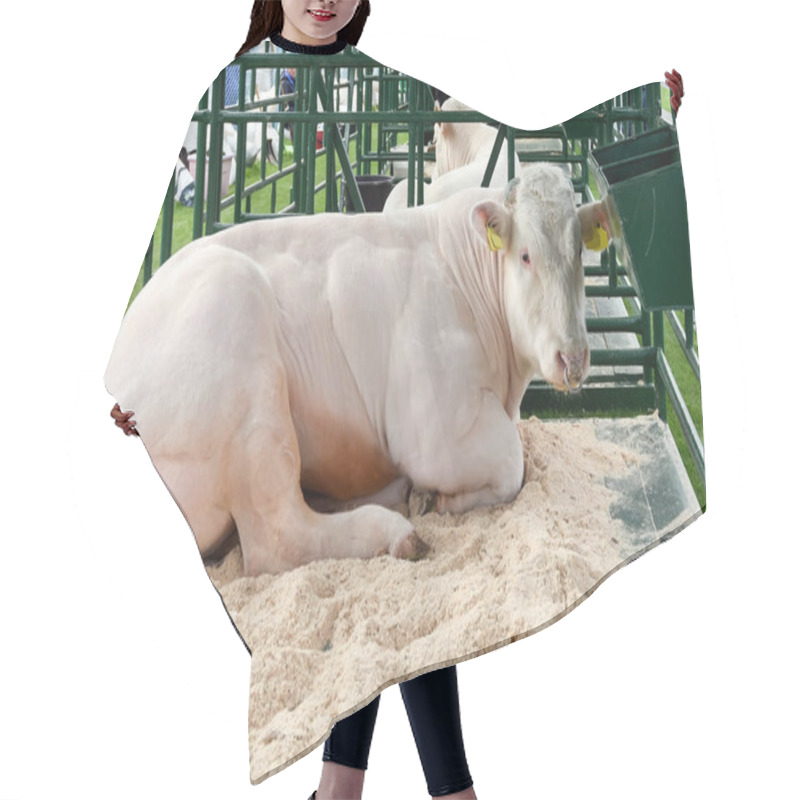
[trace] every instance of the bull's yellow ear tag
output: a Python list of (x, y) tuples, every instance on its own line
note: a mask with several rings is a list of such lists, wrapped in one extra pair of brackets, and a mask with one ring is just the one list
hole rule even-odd
[(598, 223), (592, 232), (591, 236), (584, 240), (586, 247), (594, 251), (601, 251), (607, 248), (609, 243), (609, 238), (605, 229)]
[(490, 250), (495, 251), (502, 249), (504, 246), (502, 238), (496, 231), (493, 226), (489, 224), (487, 227), (487, 239)]

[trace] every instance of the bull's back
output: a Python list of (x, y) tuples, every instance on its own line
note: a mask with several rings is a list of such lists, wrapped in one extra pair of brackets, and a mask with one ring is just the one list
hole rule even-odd
[(301, 456), (303, 486), (339, 499), (374, 494), (398, 475), (386, 448), (383, 414), (393, 327), (407, 300), (410, 244), (420, 244), (420, 231), (410, 237), (407, 221), (384, 226), (382, 215), (322, 215), (309, 218), (248, 223), (188, 245), (160, 269), (134, 302), (124, 320), (106, 374), (106, 386), (124, 408), (134, 409), (143, 439), (154, 457), (216, 458), (242, 421), (253, 374), (277, 362), (285, 372), (290, 407)]
[(138, 427), (152, 455), (206, 457), (237, 424), (245, 404), (254, 365), (278, 357), (276, 348), (268, 349), (271, 321), (275, 316), (275, 300), (267, 277), (249, 257), (219, 245), (212, 237), (190, 244), (160, 269), (134, 301), (123, 320), (105, 375), (107, 388), (124, 407), (135, 411)]

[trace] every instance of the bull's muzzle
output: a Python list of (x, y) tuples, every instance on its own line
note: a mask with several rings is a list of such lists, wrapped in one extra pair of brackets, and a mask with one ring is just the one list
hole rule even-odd
[(568, 367), (565, 365), (564, 372), (564, 382), (568, 392), (571, 393), (576, 393), (580, 391), (583, 385), (585, 377), (584, 371), (582, 369), (576, 373), (577, 372), (570, 372)]
[(580, 391), (584, 383), (586, 375), (588, 371), (588, 350), (584, 350), (581, 354), (572, 354), (558, 353), (564, 366), (563, 375), (564, 386), (567, 391), (571, 393), (576, 393)]

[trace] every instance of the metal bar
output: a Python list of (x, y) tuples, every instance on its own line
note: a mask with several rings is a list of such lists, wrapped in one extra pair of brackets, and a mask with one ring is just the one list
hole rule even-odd
[[(339, 127), (325, 122), (323, 132), (323, 148), (325, 155), (325, 210), (329, 212), (338, 211), (338, 204), (336, 194), (336, 174), (334, 152), (332, 141), (332, 128)], [(324, 71), (324, 81), (320, 86), (320, 97), (326, 110), (331, 110), (334, 106), (334, 91), (332, 70), (326, 67)]]
[[(349, 157), (347, 146), (342, 136), (338, 126), (332, 126), (330, 133), (330, 138), (341, 165), (343, 182), (354, 206), (356, 213), (364, 213), (365, 209), (361, 195)], [(324, 105), (328, 102), (323, 92), (321, 99)]]
[(607, 250), (607, 261), (609, 288), (613, 289), (617, 287), (618, 281), (619, 264), (616, 256), (616, 248), (612, 241)]
[[(281, 171), (273, 173), (261, 180), (259, 180), (246, 186), (243, 193), (246, 196), (253, 194), (262, 189), (268, 187), (274, 187), (277, 182), (282, 179), (287, 177), (297, 171), (297, 164), (292, 163)], [(232, 202), (234, 198), (230, 197), (222, 202), (222, 208), (228, 207)]]
[(507, 127), (506, 130), (507, 149), (508, 163), (507, 178), (510, 180), (515, 177), (515, 137), (516, 133), (514, 128)]
[(686, 405), (680, 393), (679, 388), (663, 351), (658, 351), (657, 370), (671, 402), (691, 456), (699, 472), (704, 485), (706, 480), (704, 454), (704, 446)]
[[(377, 125), (376, 140), (372, 144), (372, 125), (368, 122), (370, 129), (370, 137), (371, 151), (374, 150), (377, 155), (378, 167), (380, 173), (382, 164), (381, 156), (384, 150), (385, 127), (384, 123), (379, 122)], [(386, 83), (379, 78), (378, 83), (378, 111), (386, 111), (388, 102), (388, 93)], [(366, 168), (362, 174), (371, 174), (373, 161), (365, 161)], [(372, 103), (370, 98), (370, 108)]]
[[(279, 123), (279, 138), (276, 169), (278, 174), (286, 174), (286, 170), (294, 170), (294, 163), (287, 168), (283, 167), (286, 154), (285, 150), (286, 138), (286, 131), (284, 123)], [(277, 201), (277, 180), (271, 182), (270, 209), (275, 212)], [(262, 180), (266, 180), (266, 164), (264, 164), (262, 171)]]
[[(356, 102), (355, 89), (356, 70), (348, 70), (348, 97), (347, 110), (352, 111)], [(354, 135), (357, 141), (358, 132), (358, 126), (351, 123), (345, 123), (345, 128), (344, 141), (348, 155), (349, 161), (349, 148), (350, 140)], [(359, 156), (358, 147), (356, 147), (356, 172), (358, 175), (359, 167)], [(343, 197), (341, 197), (340, 204), (340, 211), (343, 207)], [(340, 191), (343, 196), (344, 189), (343, 184)]]
[[(292, 126), (292, 138), (294, 154), (295, 170), (293, 176), (293, 183), (290, 200), (297, 210), (302, 210), (303, 186), (302, 176), (303, 172), (302, 167), (304, 155), (304, 145), (306, 130), (306, 126), (302, 124)], [(298, 96), (296, 104), (306, 106), (308, 102), (308, 93), (306, 85), (307, 70), (297, 70), (295, 80), (295, 90)]]
[[(415, 179), (415, 157), (417, 145), (417, 128), (414, 124), (409, 124), (408, 129), (408, 150), (407, 189), (407, 207), (416, 206)], [(417, 82), (413, 79), (409, 79), (408, 93), (409, 111), (416, 107), (416, 92)], [(405, 115), (406, 121), (409, 115)]]
[(649, 112), (650, 119), (648, 125), (652, 128), (658, 125), (661, 120), (661, 86), (660, 82), (647, 84), (647, 94), (651, 101)]
[[(408, 123), (412, 109), (410, 101), (407, 109), (356, 111), (349, 112), (287, 111), (263, 112), (263, 117), (267, 119), (281, 118), (289, 122), (308, 121), (312, 118), (317, 122), (348, 122), (362, 122), (366, 119), (375, 123), (392, 123), (399, 124)], [(492, 123), (491, 118), (475, 111), (441, 111), (419, 110), (414, 115), (414, 121), (430, 125), (436, 122), (475, 122)], [(220, 109), (219, 114), (214, 118), (233, 123), (261, 118), (262, 114), (257, 112)], [(192, 119), (196, 121), (203, 119), (210, 122), (212, 111), (194, 111)], [(288, 94), (281, 98), (289, 98)]]
[[(638, 302), (638, 298), (633, 300), (643, 321), (641, 336), (642, 336), (642, 346), (647, 347), (652, 346), (653, 342), (651, 324), (651, 317), (650, 313), (642, 311), (641, 306)], [(648, 368), (644, 374), (644, 379), (646, 383), (653, 383), (653, 370)]]
[(607, 255), (605, 250), (601, 255), (601, 266), (588, 266), (584, 265), (584, 273), (587, 277), (590, 276), (602, 277), (607, 278), (609, 274), (608, 264), (606, 263), (603, 267), (603, 257)]
[(636, 292), (634, 286), (622, 285), (618, 285), (613, 288), (605, 286), (599, 286), (587, 285), (585, 288), (586, 297), (636, 297)]
[(159, 262), (159, 266), (163, 265), (169, 258), (172, 250), (175, 196), (175, 171), (173, 170), (168, 186), (167, 191), (162, 208), (162, 223)]
[(667, 318), (690, 366), (698, 381), (700, 380), (700, 369), (699, 362), (695, 353), (689, 344), (683, 327), (682, 327), (675, 311), (672, 310), (667, 313)]
[[(624, 372), (615, 372), (611, 375), (598, 373), (587, 375), (584, 382), (584, 388), (589, 387), (597, 388), (601, 386), (619, 389), (623, 390), (634, 385), (643, 385), (641, 372), (631, 369)], [(634, 364), (622, 365), (612, 364), (603, 366), (620, 367), (641, 367), (641, 364)]]
[[(375, 82), (374, 74), (371, 69), (367, 74), (366, 92), (364, 98), (364, 108), (360, 112), (366, 139), (366, 150), (371, 152), (374, 148), (373, 143), (373, 131), (371, 121), (369, 116), (364, 116), (365, 112), (364, 109), (372, 110), (373, 85)], [(378, 99), (380, 108), (381, 96), (379, 91)]]
[(532, 385), (527, 388), (521, 403), (521, 413), (526, 416), (533, 414), (544, 416), (591, 416), (602, 415), (629, 416), (650, 413), (655, 409), (655, 393), (652, 385), (635, 385), (622, 388), (616, 387), (585, 387), (581, 392), (574, 394), (558, 391), (547, 385)]
[(684, 328), (687, 345), (688, 348), (694, 350), (694, 308), (689, 308), (684, 310)]
[[(418, 205), (424, 204), (424, 152), (425, 148), (424, 133), (424, 124), (418, 121), (416, 122), (417, 134), (417, 147), (415, 155), (415, 165), (417, 173), (416, 181), (417, 189)], [(416, 85), (414, 115), (416, 120), (419, 114), (424, 84), (415, 80)]]
[(487, 188), (490, 184), (491, 178), (495, 168), (503, 142), (506, 138), (506, 126), (501, 124), (498, 129), (485, 171), (482, 179), (481, 186)]
[[(652, 314), (654, 346), (663, 352), (664, 346), (664, 335), (663, 312), (659, 311), (653, 311)], [(667, 417), (666, 396), (666, 389), (662, 374), (656, 370), (655, 383), (658, 401), (658, 410), (660, 418), (665, 422)]]
[(342, 170), (342, 176), (343, 180), (354, 206), (356, 213), (364, 213), (365, 209), (361, 195), (352, 166), (349, 160), (349, 155), (338, 128), (336, 128), (332, 134), (333, 144), (338, 156)]
[[(211, 232), (215, 223), (220, 220), (222, 149), (222, 121), (219, 116), (223, 106), (225, 93), (225, 69), (223, 69), (214, 81), (212, 85), (210, 117), (210, 139), (208, 159), (208, 183), (206, 221), (206, 234)], [(201, 159), (202, 154), (198, 154)]]
[(318, 115), (316, 99), (319, 94), (319, 87), (321, 74), (319, 69), (311, 68), (309, 72), (309, 86), (308, 90), (309, 100), (308, 108), (310, 112), (307, 129), (305, 174), (304, 179), (305, 183), (303, 203), (302, 207), (305, 213), (313, 215), (315, 206), (315, 183)]
[(143, 287), (149, 281), (152, 276), (153, 251), (154, 249), (154, 233), (150, 239), (143, 262), (142, 273), (143, 278), (142, 283)]
[[(242, 122), (236, 126), (237, 137), (236, 158), (236, 171), (234, 177), (234, 222), (240, 222), (242, 213), (242, 190), (245, 184), (245, 179), (247, 132), (247, 122)], [(246, 69), (239, 68), (239, 79), (237, 104), (240, 111), (244, 111), (244, 106), (246, 90)]]
[[(286, 127), (284, 121), (278, 121), (278, 151), (276, 155), (277, 160), (276, 169), (278, 173), (282, 172), (285, 152), (285, 141)], [(273, 84), (276, 88), (276, 99), (280, 100), (279, 108), (284, 109), (286, 102), (281, 94), (280, 70), (276, 68), (273, 80)], [(277, 180), (271, 184), (270, 199), (270, 208), (274, 213), (277, 203)], [(261, 181), (266, 180), (266, 160), (262, 151), (262, 157), (260, 175)], [(251, 205), (248, 199), (248, 206), (247, 213), (251, 213)]]
[[(195, 189), (193, 211), (192, 239), (197, 239), (202, 235), (205, 209), (205, 192), (206, 160), (205, 155), (207, 147), (207, 123), (201, 120), (197, 124), (197, 145), (195, 167)], [(203, 110), (207, 109), (209, 102), (209, 94), (208, 89), (203, 95), (198, 106)]]
[(646, 348), (627, 348), (590, 350), (590, 363), (594, 366), (655, 366), (658, 349), (654, 347)]
[(381, 64), (363, 53), (350, 51), (338, 53), (333, 56), (312, 55), (288, 52), (280, 53), (248, 53), (241, 56), (232, 63), (240, 66), (245, 69), (252, 69), (270, 67), (316, 67), (329, 66), (351, 68), (381, 68)]
[[(355, 122), (356, 136), (356, 148), (357, 170), (358, 174), (362, 174), (363, 166), (361, 156), (363, 151), (364, 125), (359, 122)], [(362, 109), (364, 88), (363, 70), (359, 68), (358, 72), (360, 77), (356, 85), (356, 106), (359, 111)]]
[[(393, 152), (378, 153), (374, 152), (364, 152), (362, 155), (364, 162), (408, 162), (408, 154), (401, 152)], [(435, 161), (435, 157), (431, 154), (423, 152), (423, 160), (428, 161)]]
[(589, 317), (586, 321), (588, 331), (593, 333), (610, 332), (629, 332), (641, 334), (644, 322), (644, 318), (641, 314), (622, 317)]
[[(245, 214), (244, 217), (243, 222), (267, 219), (283, 219), (287, 218), (287, 211), (283, 210), (279, 212), (269, 213), (259, 213)], [(296, 215), (300, 215), (292, 206), (291, 211)]]
[(326, 176), (325, 183), (325, 210), (329, 212), (339, 211), (337, 193), (335, 161), (333, 142), (333, 136), (330, 124), (325, 125), (323, 144), (324, 143)]

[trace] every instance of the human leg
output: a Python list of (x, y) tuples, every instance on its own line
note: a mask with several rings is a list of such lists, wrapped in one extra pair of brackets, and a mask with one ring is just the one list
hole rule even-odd
[(358, 800), (361, 796), (371, 743), (379, 705), (380, 695), (368, 705), (334, 725), (331, 734), (325, 744), (323, 754), (323, 769), (315, 800)]
[(454, 666), (428, 673), (400, 685), (401, 691), (419, 754), (429, 791), (432, 797), (443, 797), (464, 798), (475, 797), (472, 787), (473, 783), (467, 763), (461, 727), (456, 668)]

